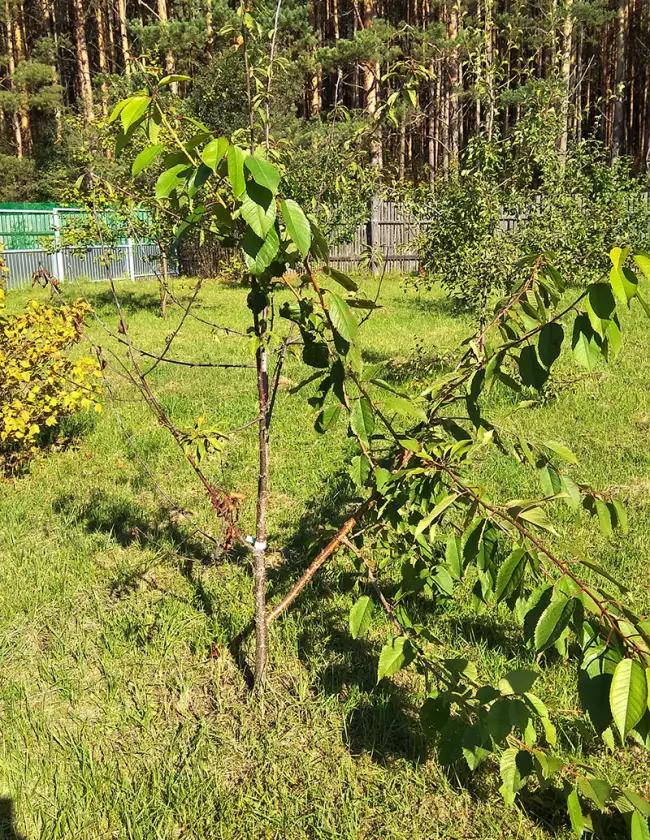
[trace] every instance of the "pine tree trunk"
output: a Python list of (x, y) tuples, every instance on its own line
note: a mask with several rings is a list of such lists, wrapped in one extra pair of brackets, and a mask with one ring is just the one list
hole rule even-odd
[(121, 46), (123, 61), (123, 68), (126, 75), (130, 75), (131, 71), (131, 57), (128, 38), (126, 11), (126, 0), (117, 0), (118, 27), (119, 29)]
[[(167, 0), (157, 0), (157, 6), (159, 22), (166, 28), (168, 25), (168, 21)], [(167, 74), (173, 74), (175, 65), (174, 58), (172, 51), (168, 49), (165, 54), (165, 69)], [(178, 84), (174, 82), (170, 84), (170, 89), (174, 95), (178, 95)]]
[[(103, 7), (103, 0), (98, 0), (96, 9), (97, 19), (97, 40), (99, 69), (102, 76), (107, 76), (109, 71), (106, 41), (106, 22)], [(105, 118), (108, 114), (109, 94), (109, 86), (105, 77), (101, 83), (101, 105), (102, 113)]]
[(616, 43), (616, 73), (615, 77), (616, 95), (614, 109), (612, 147), (612, 160), (616, 159), (623, 153), (624, 147), (625, 119), (625, 98), (624, 89), (626, 73), (627, 24), (628, 10), (628, 0), (618, 0)]
[(90, 66), (85, 31), (85, 16), (83, 4), (83, 0), (73, 0), (74, 22), (74, 29), (76, 45), (76, 57), (79, 87), (82, 101), (84, 120), (86, 126), (95, 119)]
[(573, 46), (573, 20), (571, 16), (571, 9), (573, 0), (564, 0), (566, 15), (563, 24), (563, 35), (562, 66), (561, 70), (564, 89), (562, 104), (562, 131), (560, 139), (560, 150), (562, 157), (566, 158), (570, 128), (569, 124), (571, 95), (571, 65)]
[[(29, 104), (29, 96), (26, 83), (22, 82), (18, 85), (19, 95), (19, 109), (18, 114), (22, 144), (22, 155), (31, 156), (33, 149)], [(8, 19), (12, 21), (13, 27), (13, 48), (15, 56), (15, 65), (17, 66), (27, 58), (25, 50), (22, 22), (22, 4), (15, 7)]]
[[(4, 8), (5, 14), (5, 23), (6, 39), (8, 50), (8, 68), (9, 72), (8, 85), (10, 90), (15, 89), (14, 76), (16, 66), (12, 31), (13, 31), (11, 8), (9, 4), (9, 0), (5, 0)], [(19, 113), (15, 110), (12, 114), (12, 122), (16, 155), (19, 159), (24, 156), (23, 141)]]
[[(460, 64), (458, 47), (454, 44), (449, 51), (448, 60), (448, 95), (447, 100), (448, 114), (447, 118), (448, 126), (448, 154), (450, 163), (457, 161), (460, 143), (460, 113), (459, 104)], [(447, 32), (447, 37), (449, 41), (455, 42), (458, 36), (459, 24), (460, 0), (451, 0), (448, 17)]]

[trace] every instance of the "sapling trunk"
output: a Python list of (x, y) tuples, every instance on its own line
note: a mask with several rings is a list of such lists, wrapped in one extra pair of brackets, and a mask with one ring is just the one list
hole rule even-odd
[(266, 583), (267, 512), (269, 488), (269, 395), (268, 360), (265, 340), (267, 329), (267, 311), (265, 307), (260, 313), (254, 312), (254, 326), (258, 344), (256, 356), (259, 414), (259, 469), (255, 540), (253, 548), (253, 564), (255, 607), (256, 652), (255, 659), (255, 685), (258, 690), (263, 684), (267, 655)]
[(160, 302), (160, 311), (161, 317), (164, 321), (167, 316), (168, 288), (168, 281), (169, 277), (167, 256), (163, 246), (161, 248), (161, 277)]

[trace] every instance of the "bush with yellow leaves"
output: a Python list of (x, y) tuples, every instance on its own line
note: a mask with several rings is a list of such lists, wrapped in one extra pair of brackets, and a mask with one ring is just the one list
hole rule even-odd
[(101, 371), (96, 361), (91, 358), (71, 359), (67, 352), (82, 336), (81, 328), (91, 308), (82, 301), (54, 306), (31, 300), (22, 314), (5, 314), (5, 281), (7, 270), (0, 252), (0, 470), (14, 468), (36, 449), (42, 431), (56, 426), (62, 418), (80, 409), (101, 411), (99, 402)]

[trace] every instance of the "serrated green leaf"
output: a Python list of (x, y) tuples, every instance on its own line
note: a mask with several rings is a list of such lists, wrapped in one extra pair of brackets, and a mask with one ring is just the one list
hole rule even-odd
[(189, 170), (189, 165), (184, 163), (180, 163), (161, 173), (157, 180), (155, 190), (156, 198), (167, 198), (173, 190), (185, 182), (185, 177)]
[(517, 669), (507, 673), (499, 682), (499, 690), (504, 694), (519, 694), (523, 695), (529, 692), (539, 675), (538, 673), (527, 669)]
[(228, 141), (225, 137), (220, 137), (212, 140), (205, 146), (201, 153), (201, 159), (210, 169), (216, 172), (218, 165), (227, 153), (230, 145)]
[(337, 283), (350, 292), (354, 292), (358, 291), (358, 284), (350, 277), (337, 269), (330, 267), (325, 267), (323, 270), (325, 274), (334, 279)]
[(352, 458), (351, 465), (349, 472), (353, 481), (357, 487), (363, 487), (370, 472), (371, 467), (370, 462), (366, 455), (362, 454)]
[(350, 343), (354, 343), (358, 332), (358, 325), (347, 303), (337, 295), (330, 292), (328, 311), (334, 327), (343, 338)]
[(127, 133), (132, 126), (144, 115), (151, 101), (150, 96), (132, 96), (120, 110), (119, 114), (124, 132)]
[(332, 405), (322, 410), (317, 417), (315, 424), (315, 428), (318, 433), (323, 434), (332, 426), (337, 422), (341, 412), (341, 405)]
[(370, 597), (364, 595), (359, 598), (350, 611), (349, 620), (350, 632), (354, 640), (361, 636), (365, 635), (370, 626), (374, 609), (374, 603)]
[(572, 348), (574, 357), (577, 363), (590, 371), (594, 370), (602, 355), (596, 339), (596, 335), (587, 315), (581, 314), (575, 318), (572, 340)]
[(304, 259), (309, 252), (311, 245), (311, 227), (307, 218), (299, 204), (291, 199), (281, 200), (281, 209), (287, 232)]
[(581, 837), (585, 829), (585, 823), (578, 795), (573, 789), (567, 798), (567, 809), (570, 821), (575, 834), (579, 837)]
[(565, 445), (555, 441), (545, 441), (543, 445), (552, 452), (565, 461), (572, 464), (578, 464), (578, 460), (574, 453)]
[(423, 518), (418, 524), (414, 533), (414, 538), (417, 539), (419, 535), (429, 528), (436, 518), (437, 518), (450, 506), (458, 499), (458, 495), (453, 493), (446, 496), (426, 515)]
[(549, 519), (544, 509), (538, 506), (532, 506), (534, 507), (527, 508), (519, 512), (518, 517), (542, 529), (555, 534), (557, 533)]
[(375, 424), (373, 409), (369, 401), (366, 397), (361, 397), (354, 400), (352, 403), (350, 415), (350, 426), (354, 434), (367, 446), (369, 446), (370, 438), (374, 432)]
[(523, 579), (527, 561), (527, 553), (524, 549), (515, 548), (502, 564), (499, 570), (495, 586), (495, 595), (498, 602), (509, 599), (519, 591), (521, 583)]
[(560, 324), (553, 322), (545, 325), (539, 333), (538, 346), (538, 354), (541, 362), (548, 370), (558, 357), (559, 357), (564, 337), (564, 329)]
[(622, 659), (615, 668), (610, 688), (610, 706), (613, 718), (619, 732), (622, 741), (624, 741), (630, 730), (636, 726), (646, 712), (648, 699), (648, 685), (644, 668), (637, 661), (630, 659)]
[(612, 526), (611, 513), (606, 503), (599, 499), (595, 499), (595, 507), (598, 518), (600, 530), (604, 537), (612, 537)]
[(650, 254), (639, 252), (634, 254), (633, 258), (638, 267), (642, 272), (647, 279), (650, 280)]
[(244, 162), (244, 166), (251, 174), (255, 182), (260, 186), (268, 190), (275, 196), (281, 179), (280, 171), (274, 165), (263, 159), (255, 156), (248, 156)]
[(244, 162), (247, 156), (247, 152), (238, 146), (231, 145), (228, 150), (227, 154), (228, 168), (228, 175), (233, 191), (234, 196), (238, 199), (242, 197), (246, 190), (246, 179), (244, 169)]
[(155, 159), (163, 150), (163, 146), (159, 144), (147, 147), (146, 147), (137, 155), (132, 164), (132, 175), (135, 177), (150, 166)]
[(612, 789), (610, 784), (605, 779), (591, 778), (579, 779), (579, 786), (583, 796), (593, 802), (600, 811), (604, 812), (611, 794)]
[(423, 408), (409, 399), (402, 397), (397, 396), (393, 397), (384, 397), (383, 401), (387, 409), (405, 417), (409, 417), (423, 422), (427, 422), (427, 415)]
[(536, 650), (540, 652), (553, 645), (561, 635), (568, 625), (575, 607), (575, 599), (568, 598), (561, 592), (555, 591), (550, 603), (542, 613), (535, 628), (534, 641)]
[(263, 273), (269, 266), (279, 251), (280, 241), (274, 226), (268, 232), (264, 240), (258, 237), (253, 230), (247, 228), (242, 239), (242, 247), (246, 264), (248, 269), (252, 274), (259, 275)]
[(415, 654), (410, 640), (404, 636), (400, 636), (395, 638), (383, 647), (379, 659), (377, 683), (383, 678), (392, 675), (402, 668), (406, 667), (413, 659)]
[(638, 811), (634, 811), (632, 815), (630, 824), (631, 840), (650, 840), (650, 830), (649, 830), (647, 818), (641, 815)]
[(277, 205), (271, 192), (253, 182), (248, 182), (246, 189), (246, 193), (242, 200), (241, 215), (258, 237), (264, 239), (274, 224), (277, 211)]

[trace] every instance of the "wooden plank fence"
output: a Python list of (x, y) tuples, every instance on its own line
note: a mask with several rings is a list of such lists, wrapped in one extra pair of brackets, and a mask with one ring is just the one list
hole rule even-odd
[(330, 253), (330, 264), (345, 271), (354, 268), (363, 257), (369, 261), (373, 253), (378, 263), (385, 265), (387, 270), (408, 271), (417, 271), (420, 266), (420, 261), (413, 248), (413, 241), (421, 225), (427, 223), (414, 218), (405, 205), (387, 201), (376, 201), (371, 205), (368, 222), (357, 229), (352, 242), (334, 246)]
[[(358, 228), (351, 242), (334, 246), (330, 253), (330, 261), (333, 266), (342, 270), (350, 270), (357, 266), (362, 259), (371, 265), (371, 254), (378, 255), (374, 265), (385, 265), (386, 269), (405, 272), (418, 271), (421, 264), (413, 245), (414, 238), (428, 223), (428, 219), (416, 219), (410, 212), (407, 206), (396, 202), (375, 200), (369, 208), (369, 218), (366, 224)], [(525, 215), (520, 217), (504, 212), (501, 219), (501, 227), (508, 232), (516, 232), (519, 222), (525, 219)], [(650, 222), (650, 192), (645, 192), (645, 203)]]

